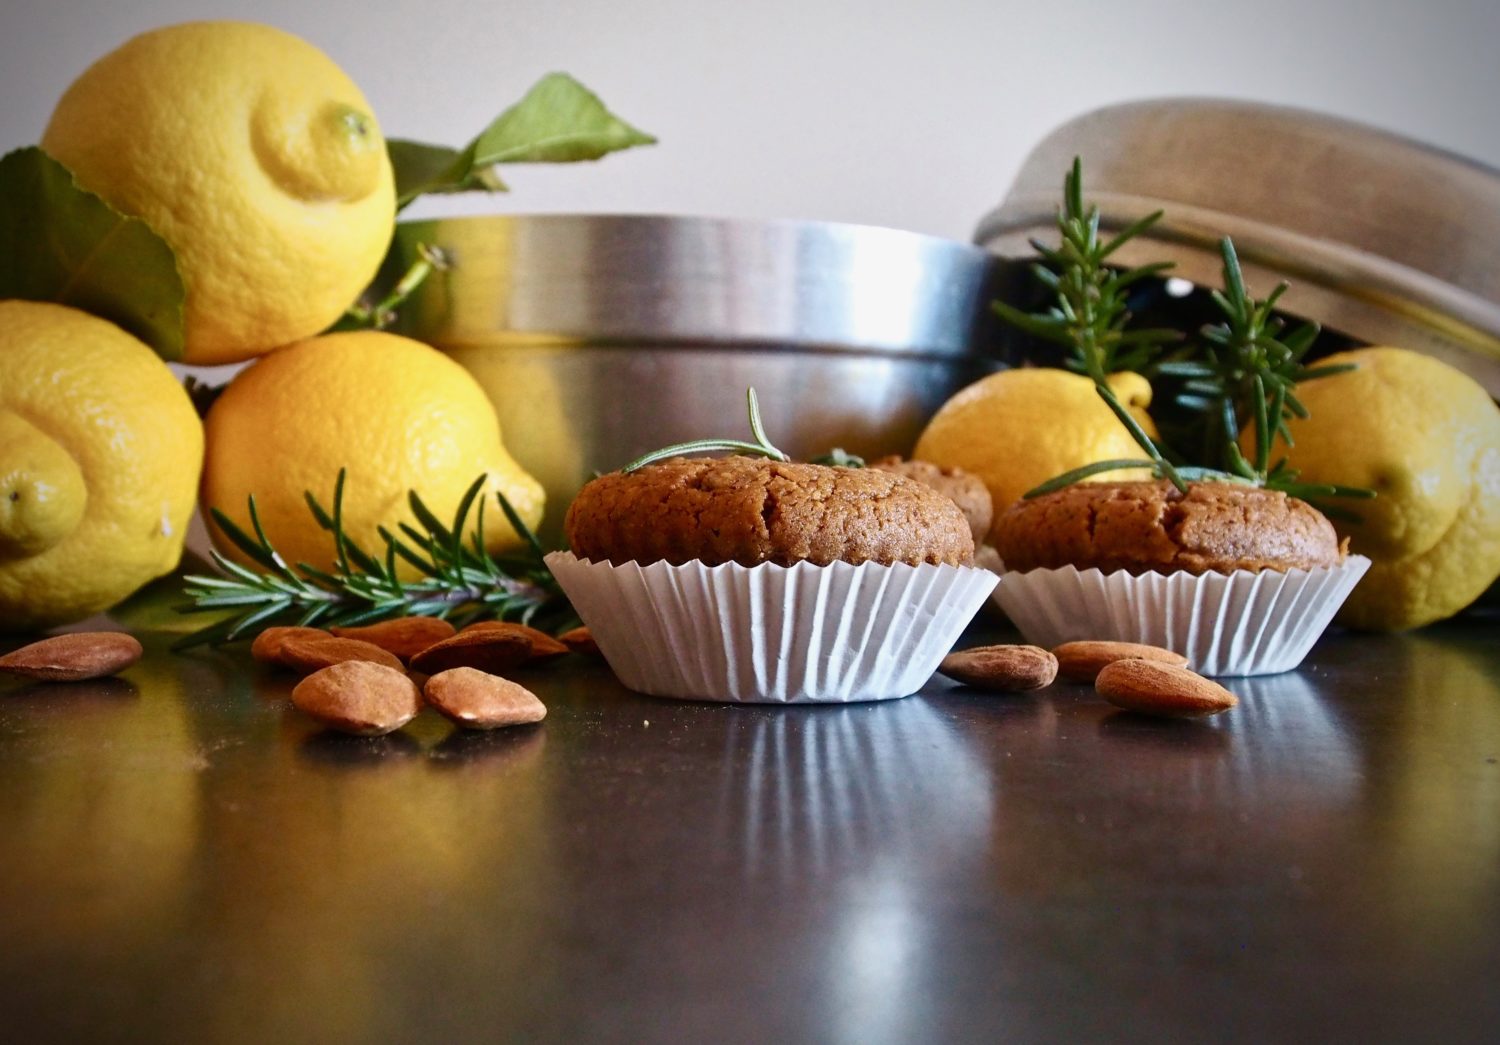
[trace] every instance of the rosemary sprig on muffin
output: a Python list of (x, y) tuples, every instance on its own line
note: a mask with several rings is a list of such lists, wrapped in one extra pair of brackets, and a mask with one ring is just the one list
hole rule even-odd
[[(1284, 457), (1271, 461), (1277, 439), (1290, 446), (1292, 439), (1287, 420), (1310, 416), (1294, 391), (1299, 383), (1355, 369), (1353, 364), (1309, 366), (1302, 361), (1321, 331), (1318, 323), (1306, 322), (1286, 334), (1286, 322), (1273, 311), (1290, 284), (1282, 280), (1264, 300), (1256, 301), (1248, 292), (1233, 241), (1227, 236), (1220, 241), (1224, 290), (1211, 290), (1211, 297), (1226, 318), (1201, 330), (1202, 349), (1192, 358), (1162, 362), (1155, 371), (1187, 379), (1176, 401), (1188, 409), (1203, 413), (1208, 423), (1204, 453), (1220, 460), (1225, 470), (1245, 480), (1301, 498), (1316, 497), (1371, 498), (1374, 491), (1333, 485), (1300, 483)], [(1253, 460), (1245, 457), (1238, 444), (1246, 430), (1252, 433)]]
[[(487, 552), (484, 540), (484, 476), (477, 477), (460, 501), (451, 524), (442, 523), (415, 492), (408, 493), (408, 504), (420, 527), (402, 523), (399, 535), (380, 527), (385, 552), (373, 555), (348, 536), (342, 523), (346, 473), (341, 469), (335, 484), (331, 513), (310, 493), (306, 493), (307, 508), (334, 542), (335, 566), (326, 572), (303, 563), (289, 564), (266, 536), (254, 498), (249, 499), (248, 510), (253, 536), (215, 508), (211, 513), (224, 534), (261, 569), (247, 568), (214, 551), (211, 555), (223, 576), (189, 575), (184, 593), (192, 600), (184, 612), (234, 611), (231, 616), (185, 637), (174, 646), (175, 650), (251, 637), (269, 625), (358, 625), (403, 616), (439, 617), (461, 625), (481, 618), (512, 619), (526, 624), (554, 618), (559, 625), (577, 623), (572, 609), (543, 560), (543, 546), (502, 494), (497, 493), (498, 506), (525, 543), (520, 551), (499, 557)], [(415, 568), (416, 577), (403, 576), (398, 565)], [(476, 515), (472, 534), (468, 524), (471, 512)]]
[[(1262, 301), (1249, 294), (1234, 245), (1227, 235), (1220, 240), (1224, 289), (1210, 292), (1225, 320), (1202, 328), (1199, 338), (1163, 361), (1163, 347), (1184, 335), (1175, 331), (1156, 329), (1132, 330), (1126, 291), (1140, 280), (1157, 277), (1174, 266), (1167, 261), (1122, 270), (1110, 267), (1107, 260), (1123, 245), (1151, 228), (1163, 215), (1158, 210), (1126, 227), (1106, 242), (1099, 237), (1100, 209), (1083, 203), (1081, 162), (1077, 157), (1064, 182), (1064, 201), (1058, 212), (1059, 248), (1031, 241), (1042, 260), (1031, 267), (1037, 278), (1054, 291), (1055, 303), (1043, 311), (1028, 314), (1000, 301), (992, 306), (1004, 320), (1031, 334), (1069, 347), (1068, 366), (1092, 378), (1099, 395), (1146, 454), (1146, 459), (1111, 459), (1073, 469), (1026, 492), (1027, 499), (1055, 491), (1092, 476), (1123, 469), (1144, 468), (1186, 494), (1188, 481), (1238, 482), (1277, 490), (1299, 497), (1374, 497), (1373, 491), (1322, 484), (1301, 484), (1283, 457), (1271, 463), (1276, 439), (1291, 445), (1287, 419), (1308, 416), (1295, 391), (1297, 383), (1340, 372), (1349, 366), (1307, 366), (1302, 361), (1320, 333), (1317, 323), (1304, 323), (1289, 333), (1274, 308), (1289, 286), (1284, 280)], [(1123, 405), (1105, 380), (1109, 373), (1123, 369), (1146, 370), (1185, 379), (1177, 404), (1206, 416), (1204, 443), (1193, 457), (1208, 464), (1190, 464), (1151, 437)], [(1253, 459), (1246, 458), (1238, 443), (1246, 430), (1253, 436)]]
[(764, 430), (755, 389), (751, 387), (746, 390), (750, 429), (755, 442), (727, 439), (704, 439), (675, 444), (647, 453), (625, 465), (619, 470), (625, 474), (633, 473), (651, 464), (674, 457), (703, 453), (733, 453), (785, 462), (792, 460), (788, 455), (770, 443)]
[(1100, 237), (1100, 209), (1083, 201), (1081, 161), (1077, 157), (1064, 180), (1064, 201), (1056, 216), (1061, 245), (1054, 249), (1033, 238), (1031, 245), (1043, 260), (1032, 266), (1032, 273), (1055, 293), (1055, 304), (1041, 312), (1028, 314), (997, 300), (992, 307), (1006, 321), (1035, 336), (1065, 345), (1070, 351), (1068, 367), (1092, 378), (1098, 393), (1150, 460), (1099, 462), (1067, 473), (1025, 494), (1030, 497), (1103, 472), (1124, 468), (1147, 467), (1185, 493), (1187, 480), (1128, 411), (1105, 381), (1107, 373), (1142, 369), (1158, 355), (1163, 345), (1182, 338), (1177, 331), (1153, 329), (1128, 331), (1132, 315), (1127, 306), (1127, 292), (1135, 283), (1170, 270), (1174, 263), (1164, 262), (1123, 270), (1110, 267), (1107, 260), (1125, 244), (1154, 225), (1164, 213), (1157, 210), (1127, 227), (1105, 242)]

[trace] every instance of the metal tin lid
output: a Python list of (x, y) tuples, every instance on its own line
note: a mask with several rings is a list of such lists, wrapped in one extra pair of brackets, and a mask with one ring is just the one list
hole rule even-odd
[(436, 245), (453, 258), (451, 269), (431, 275), (401, 313), (405, 327), (444, 347), (494, 343), (713, 345), (962, 357), (978, 352), (993, 336), (987, 301), (995, 296), (1002, 261), (970, 244), (887, 228), (809, 221), (762, 221), (672, 216), (579, 214), (470, 217), (398, 224), (394, 260), (399, 271), (415, 256), (417, 244)]
[(1159, 208), (1166, 213), (1152, 231), (1121, 249), (1122, 265), (1174, 259), (1177, 275), (1196, 283), (1219, 285), (1219, 237), (1232, 235), (1253, 291), (1264, 296), (1280, 278), (1292, 282), (1282, 308), (1363, 342), (1422, 349), (1464, 370), (1500, 398), (1500, 172), (1456, 155), (1356, 123), (1295, 109), (1226, 100), (1164, 99), (1116, 105), (1091, 112), (1060, 126), (1031, 151), (1008, 195), (977, 227), (975, 242), (1006, 257), (1032, 254), (1029, 238), (1053, 239), (1063, 176), (1075, 156), (1082, 157), (1086, 196), (1100, 207), (1102, 225), (1115, 230)]

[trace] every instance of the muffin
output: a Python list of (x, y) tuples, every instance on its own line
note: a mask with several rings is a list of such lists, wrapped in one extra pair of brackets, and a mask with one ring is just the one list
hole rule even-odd
[(995, 587), (996, 575), (972, 567), (974, 548), (968, 520), (953, 500), (912, 479), (883, 470), (839, 468), (736, 456), (705, 459), (676, 458), (629, 473), (611, 473), (587, 483), (569, 509), (565, 525), (572, 552), (550, 554), (546, 561), (621, 681), (631, 689), (662, 696), (728, 701), (815, 702), (887, 699), (919, 689)]
[(1185, 494), (1166, 482), (1081, 483), (1011, 505), (997, 520), (992, 534), (1005, 568), (996, 600), (1029, 641), (1048, 647), (1085, 638), (1143, 642), (1186, 654), (1194, 670), (1211, 675), (1269, 675), (1298, 665), (1368, 567), (1368, 560), (1347, 554), (1329, 521), (1311, 505), (1278, 491), (1233, 483), (1194, 483)]
[(957, 467), (943, 467), (926, 460), (906, 460), (899, 456), (889, 456), (870, 463), (868, 467), (903, 475), (940, 492), (956, 503), (968, 521), (973, 541), (977, 549), (987, 539), (993, 520), (993, 499), (987, 487), (980, 478)]
[(1132, 573), (1184, 571), (1190, 573), (1309, 569), (1337, 565), (1344, 555), (1332, 524), (1312, 506), (1278, 491), (1231, 483), (1196, 483), (1184, 494), (1166, 481), (1149, 482), (1075, 484), (1046, 496), (1016, 502), (997, 520), (995, 545), (1008, 569), (1025, 570), (1071, 566)]
[(674, 458), (629, 474), (611, 473), (586, 484), (570, 507), (564, 528), (575, 555), (597, 561), (681, 564), (696, 560), (710, 566), (733, 562), (741, 565), (848, 562), (971, 565), (975, 549), (968, 522), (957, 504), (930, 487), (891, 472), (737, 457), (711, 459)]

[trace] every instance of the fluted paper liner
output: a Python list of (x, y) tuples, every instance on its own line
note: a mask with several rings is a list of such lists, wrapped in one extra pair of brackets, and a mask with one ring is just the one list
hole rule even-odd
[(994, 598), (1028, 641), (1048, 648), (1074, 640), (1115, 640), (1159, 645), (1185, 655), (1194, 670), (1205, 675), (1240, 676), (1273, 674), (1297, 668), (1371, 563), (1365, 556), (1349, 555), (1339, 565), (1309, 570), (1190, 574), (1185, 572), (1133, 574), (1072, 567), (1005, 572)]
[(733, 702), (840, 702), (891, 699), (913, 693), (925, 683), (999, 581), (995, 573), (967, 567), (895, 564), (756, 565), (596, 563), (556, 551), (545, 560), (622, 684), (634, 690), (659, 696)]

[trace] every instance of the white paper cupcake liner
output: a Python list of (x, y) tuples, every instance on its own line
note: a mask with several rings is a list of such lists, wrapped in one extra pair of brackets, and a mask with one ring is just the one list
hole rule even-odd
[(1131, 574), (1070, 567), (1005, 573), (994, 598), (1030, 643), (1048, 647), (1075, 640), (1117, 640), (1162, 646), (1185, 655), (1192, 669), (1204, 675), (1237, 676), (1274, 674), (1298, 667), (1371, 563), (1366, 557), (1351, 554), (1336, 566), (1307, 570), (1190, 574)]
[(622, 684), (634, 690), (658, 696), (730, 702), (843, 702), (888, 699), (912, 694), (926, 682), (999, 581), (993, 572), (966, 567), (872, 563), (780, 566), (629, 564), (595, 563), (556, 551), (545, 560)]

